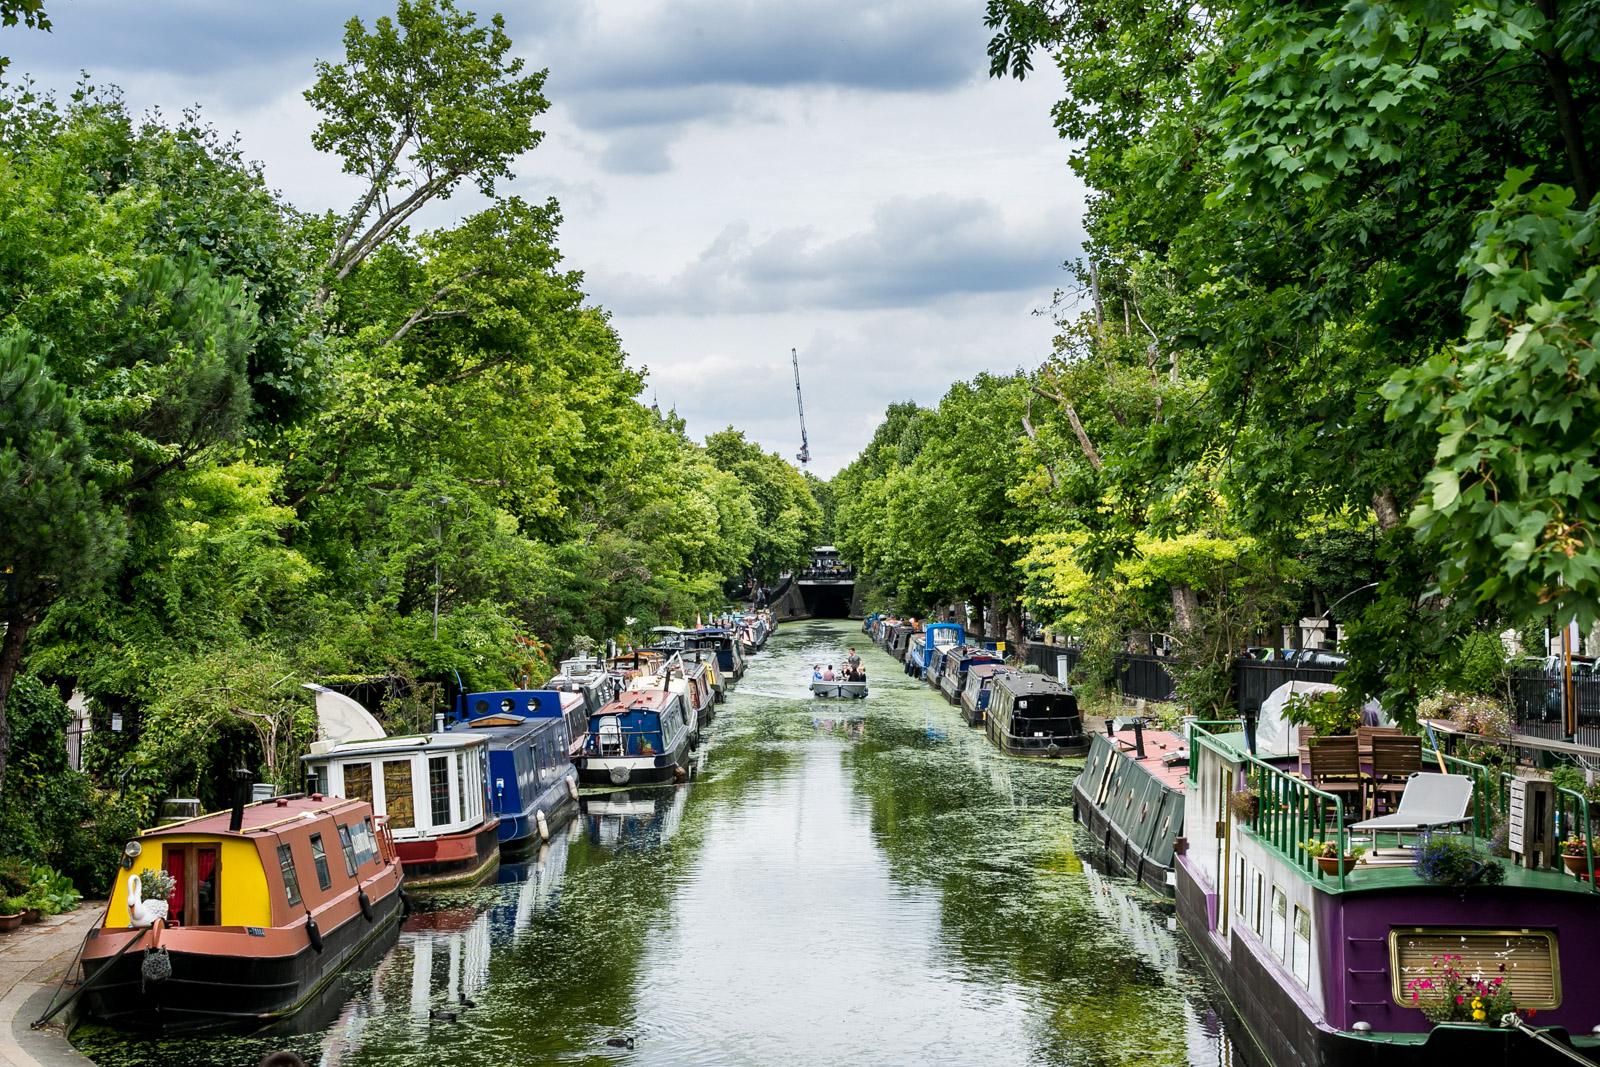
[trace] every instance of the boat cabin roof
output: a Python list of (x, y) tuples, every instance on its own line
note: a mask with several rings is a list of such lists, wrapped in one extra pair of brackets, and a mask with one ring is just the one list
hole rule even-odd
[(618, 699), (593, 712), (591, 717), (622, 714), (632, 711), (662, 712), (670, 708), (676, 694), (663, 690), (633, 690), (622, 693)]
[(1073, 695), (1071, 690), (1063, 686), (1051, 676), (1012, 669), (1005, 669), (995, 675), (994, 685), (1003, 688), (1018, 696), (1039, 695)]
[(461, 749), (488, 744), (485, 737), (456, 732), (435, 732), (423, 735), (409, 735), (343, 743), (325, 752), (312, 754), (301, 758), (306, 762), (341, 761), (347, 758), (389, 754), (407, 754), (424, 751), (443, 751)]
[(987, 678), (998, 672), (1009, 669), (999, 662), (975, 663), (969, 668), (968, 677)]
[(244, 806), (241, 831), (230, 830), (232, 809), (205, 814), (186, 820), (143, 830), (138, 836), (145, 838), (198, 834), (243, 837), (262, 832), (281, 830), (285, 823), (344, 813), (354, 809), (371, 810), (362, 800), (327, 796), (316, 794), (271, 798)]

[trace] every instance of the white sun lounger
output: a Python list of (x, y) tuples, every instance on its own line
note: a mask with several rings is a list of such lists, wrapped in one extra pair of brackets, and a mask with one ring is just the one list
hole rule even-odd
[(1472, 798), (1473, 780), (1465, 775), (1417, 772), (1408, 779), (1397, 810), (1392, 813), (1352, 824), (1349, 830), (1371, 832), (1376, 847), (1376, 834), (1382, 830), (1398, 833), (1419, 832), (1469, 823), (1472, 817), (1467, 812)]

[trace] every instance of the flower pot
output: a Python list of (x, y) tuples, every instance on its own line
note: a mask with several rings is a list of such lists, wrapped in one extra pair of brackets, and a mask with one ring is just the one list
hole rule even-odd
[(23, 915), (23, 923), (36, 923), (40, 921), (42, 916), (40, 909), (36, 908), (29, 908), (24, 910)]
[(1324, 874), (1335, 875), (1342, 873), (1347, 874), (1353, 869), (1357, 861), (1354, 856), (1316, 856), (1316, 861)]
[(1563, 854), (1562, 859), (1567, 872), (1576, 875), (1587, 875), (1588, 859), (1582, 855)]
[(22, 924), (23, 918), (23, 913), (19, 912), (18, 913), (7, 915), (0, 915), (0, 931), (9, 931), (14, 930)]

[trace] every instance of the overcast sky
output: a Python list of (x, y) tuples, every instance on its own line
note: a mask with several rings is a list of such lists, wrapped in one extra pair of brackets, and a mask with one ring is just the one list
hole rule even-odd
[[(1049, 120), (1061, 83), (1047, 70), (1022, 83), (987, 78), (982, 0), (551, 0), (523, 5), (458, 2), (485, 15), (502, 7), (518, 53), (549, 72), (545, 143), (519, 162), (511, 191), (535, 200), (554, 194), (564, 206), (562, 248), (569, 266), (585, 271), (589, 293), (610, 311), (634, 364), (649, 368), (649, 396), (683, 414), (696, 437), (732, 424), (790, 457), (799, 443), (789, 351), (799, 349), (815, 473), (828, 476), (856, 455), (894, 400), (935, 403), (955, 378), (1034, 365), (1048, 355), (1052, 326), (1044, 309), (1080, 247), (1083, 195)], [(46, 87), (67, 88), (86, 70), (98, 84), (119, 84), (136, 110), (158, 105), (172, 114), (196, 102), (215, 125), (240, 132), (247, 155), (264, 161), (269, 181), (302, 209), (347, 208), (357, 191), (336, 162), (309, 147), (313, 114), (302, 98), (315, 58), (339, 59), (343, 21), (391, 12), (393, 5), (356, 0), (50, 0), (51, 34), (8, 28), (0, 37), (13, 79), (28, 73)], [(482, 205), (460, 194), (428, 221), (437, 225)]]

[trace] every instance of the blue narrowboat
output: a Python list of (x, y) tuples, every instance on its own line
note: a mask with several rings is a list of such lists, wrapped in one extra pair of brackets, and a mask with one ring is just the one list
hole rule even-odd
[(585, 783), (617, 785), (678, 781), (688, 778), (690, 753), (696, 734), (695, 713), (682, 694), (661, 689), (626, 690), (617, 700), (590, 716), (584, 748), (577, 761), (580, 778)]
[(572, 748), (563, 704), (581, 705), (575, 695), (546, 690), (514, 690), (459, 695), (455, 715), (447, 729), (485, 737), (489, 745), (489, 794), (499, 821), (499, 836), (502, 852), (515, 852), (549, 839), (551, 828), (568, 815), (579, 793), (571, 756)]
[(978, 726), (984, 722), (990, 703), (995, 672), (1004, 669), (1001, 663), (979, 663), (971, 666), (966, 675), (965, 685), (961, 691), (960, 704), (964, 720), (971, 726)]
[(717, 666), (722, 673), (735, 682), (743, 676), (745, 664), (739, 641), (733, 631), (722, 627), (702, 627), (687, 635), (687, 648), (715, 652)]
[(906, 672), (916, 678), (925, 679), (933, 663), (933, 656), (947, 648), (965, 644), (964, 628), (960, 624), (951, 622), (929, 623), (921, 634), (913, 636), (905, 662)]
[(1003, 663), (1004, 657), (997, 650), (968, 645), (958, 645), (944, 650), (937, 674), (930, 675), (929, 682), (943, 694), (950, 703), (959, 704), (961, 691), (965, 685), (968, 672), (976, 664)]

